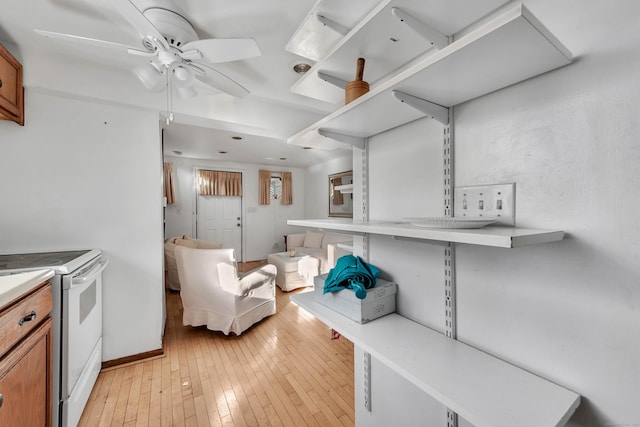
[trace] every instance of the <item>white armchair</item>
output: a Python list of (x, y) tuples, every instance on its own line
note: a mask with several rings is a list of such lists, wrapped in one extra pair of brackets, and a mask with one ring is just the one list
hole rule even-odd
[(175, 251), (178, 273), (181, 285), (180, 293), (183, 304), (183, 325), (199, 326), (204, 325), (211, 330), (221, 331), (227, 335), (231, 332), (238, 335), (262, 319), (276, 313), (275, 287), (276, 267), (269, 264), (238, 277), (235, 255), (233, 249), (199, 249), (177, 246)]
[(180, 291), (180, 283), (178, 275), (175, 254), (175, 246), (184, 246), (199, 249), (220, 249), (223, 245), (219, 243), (209, 242), (204, 240), (191, 238), (187, 235), (180, 237), (174, 237), (166, 240), (164, 245), (165, 265), (167, 285), (169, 289), (176, 291)]

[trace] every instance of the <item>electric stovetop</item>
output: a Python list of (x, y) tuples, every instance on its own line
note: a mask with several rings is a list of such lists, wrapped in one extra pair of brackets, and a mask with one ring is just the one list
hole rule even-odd
[(66, 270), (72, 270), (77, 263), (82, 259), (91, 259), (100, 254), (100, 250), (95, 254), (90, 254), (93, 250), (76, 250), (72, 251), (44, 252), (37, 253), (11, 254), (0, 254), (0, 271), (26, 271), (34, 269), (44, 269), (49, 268), (64, 273), (69, 272)]

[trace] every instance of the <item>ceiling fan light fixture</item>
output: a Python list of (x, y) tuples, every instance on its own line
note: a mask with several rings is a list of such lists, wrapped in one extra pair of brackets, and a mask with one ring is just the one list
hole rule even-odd
[(156, 68), (152, 63), (147, 63), (145, 64), (134, 68), (133, 72), (146, 88), (153, 91), (158, 91), (164, 88), (165, 84), (165, 80), (163, 77), (163, 73)]
[(175, 80), (176, 86), (184, 87), (188, 87), (192, 85), (194, 81), (194, 75), (193, 71), (189, 68), (184, 66), (178, 66), (173, 69), (173, 73)]

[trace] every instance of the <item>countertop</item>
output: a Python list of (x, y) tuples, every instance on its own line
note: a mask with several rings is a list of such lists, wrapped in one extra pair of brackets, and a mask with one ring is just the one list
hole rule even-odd
[(4, 276), (0, 276), (0, 309), (2, 309), (9, 304), (35, 288), (43, 282), (54, 276), (54, 271), (50, 269), (44, 269)]

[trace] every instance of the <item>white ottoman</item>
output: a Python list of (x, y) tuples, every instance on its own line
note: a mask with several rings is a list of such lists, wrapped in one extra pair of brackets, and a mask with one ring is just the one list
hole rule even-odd
[(299, 253), (295, 256), (291, 257), (288, 252), (277, 253), (269, 254), (267, 260), (269, 264), (275, 265), (277, 269), (276, 280), (276, 284), (282, 291), (290, 291), (302, 287), (313, 286), (314, 277), (319, 274), (319, 260), (306, 254)]

